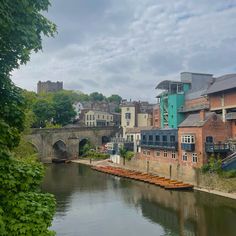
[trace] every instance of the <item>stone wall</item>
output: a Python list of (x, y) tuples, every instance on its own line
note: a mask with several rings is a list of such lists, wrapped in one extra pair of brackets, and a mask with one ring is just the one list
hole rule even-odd
[(125, 161), (125, 165), (123, 165), (123, 160), (121, 160), (120, 165), (121, 167), (131, 169), (137, 170), (154, 174), (164, 177), (185, 182), (185, 183), (189, 183), (199, 188), (202, 188), (210, 190), (216, 190), (231, 193), (236, 193), (236, 178), (227, 179), (220, 177), (216, 174), (203, 174), (200, 169), (190, 167), (186, 166), (182, 166), (177, 164), (171, 164), (171, 176), (170, 173), (170, 165), (167, 163), (158, 163), (158, 161), (152, 160), (147, 160), (136, 158), (134, 158), (130, 161)]

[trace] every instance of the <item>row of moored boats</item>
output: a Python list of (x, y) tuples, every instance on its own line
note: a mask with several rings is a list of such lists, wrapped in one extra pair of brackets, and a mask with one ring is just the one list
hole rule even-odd
[(190, 184), (184, 183), (180, 181), (168, 179), (169, 178), (162, 177), (148, 173), (145, 173), (137, 171), (125, 169), (109, 166), (94, 166), (96, 167), (92, 167), (92, 169), (105, 173), (110, 174), (121, 177), (123, 177), (135, 180), (141, 181), (152, 184), (162, 187), (166, 189), (187, 190), (192, 190), (194, 186)]

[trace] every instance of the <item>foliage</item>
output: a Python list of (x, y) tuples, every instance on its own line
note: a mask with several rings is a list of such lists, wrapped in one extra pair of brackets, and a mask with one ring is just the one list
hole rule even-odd
[(1, 151), (0, 154), (0, 208), (4, 213), (0, 218), (0, 235), (54, 235), (47, 228), (50, 226), (55, 209), (55, 198), (50, 194), (44, 194), (40, 193), (39, 187), (44, 174), (44, 169), (43, 165), (31, 158), (27, 159), (21, 159), (12, 158), (9, 153), (5, 151)]
[(131, 161), (130, 160), (134, 157), (134, 153), (131, 151), (129, 151), (123, 147), (122, 146), (119, 150), (120, 155), (123, 159), (123, 165), (125, 165), (125, 160)]
[(106, 98), (102, 93), (94, 92), (89, 95), (91, 100), (94, 101), (102, 101), (106, 99)]
[(65, 125), (71, 122), (73, 121), (71, 120), (75, 117), (76, 113), (74, 110), (73, 105), (71, 98), (67, 95), (62, 93), (56, 93), (53, 97), (53, 105), (55, 112), (56, 115), (55, 115), (54, 119), (53, 119), (56, 124)]
[(37, 154), (39, 150), (36, 150), (36, 146), (35, 148), (33, 145), (26, 141), (24, 137), (21, 137), (21, 139), (19, 145), (12, 150), (12, 152), (15, 157), (24, 159), (27, 158), (34, 156), (36, 158), (37, 158)]
[(203, 165), (202, 170), (203, 173), (209, 172), (212, 173), (220, 173), (222, 170), (222, 161), (219, 159), (215, 159), (214, 157), (210, 157), (209, 162), (207, 164)]
[(51, 121), (55, 116), (56, 112), (53, 105), (51, 103), (44, 99), (39, 99), (34, 103), (32, 111), (33, 111), (36, 117), (36, 122), (34, 125), (34, 127), (45, 127), (47, 122)]
[(79, 153), (80, 156), (86, 156), (89, 151), (93, 149), (94, 149), (94, 147), (89, 140), (85, 139), (87, 140), (80, 141), (84, 143), (81, 143)]
[(119, 149), (120, 156), (125, 159), (130, 160), (131, 160), (134, 155), (135, 154), (131, 151), (129, 151), (123, 147)]
[[(42, 35), (52, 36), (56, 30), (55, 25), (46, 19), (41, 13), (49, 8), (49, 0), (38, 0), (32, 1), (28, 0), (16, 1), (6, 0), (0, 2), (0, 99), (0, 182), (0, 235), (54, 235), (48, 228), (51, 223), (55, 207), (55, 201), (53, 195), (40, 193), (39, 186), (43, 176), (43, 166), (35, 161), (21, 160), (14, 158), (10, 152), (19, 144), (21, 133), (33, 120), (33, 115), (30, 113), (31, 105), (26, 101), (33, 100), (34, 95), (24, 98), (23, 92), (12, 83), (10, 79), (10, 73), (20, 65), (26, 63), (30, 58), (31, 52), (36, 52), (42, 48)], [(30, 115), (30, 118), (25, 123), (25, 114)]]
[(29, 0), (19, 1), (5, 0), (1, 1), (0, 8), (0, 52), (0, 70), (2, 74), (8, 75), (14, 69), (18, 68), (20, 64), (26, 63), (30, 59), (30, 55), (32, 51), (36, 52), (42, 49), (42, 34), (49, 36), (53, 36), (56, 30), (56, 26), (48, 20), (42, 15), (42, 11), (47, 11), (49, 4), (49, 0), (37, 0), (33, 1)]
[(134, 152), (130, 151), (127, 151), (125, 159), (126, 157), (127, 160), (131, 160), (134, 156)]
[(101, 153), (94, 150), (90, 150), (86, 153), (85, 157), (88, 158), (95, 160), (102, 160), (107, 159), (111, 156), (109, 154), (105, 153)]
[(221, 175), (220, 173), (221, 177), (226, 178), (235, 178), (236, 176), (236, 170), (231, 170), (227, 171), (222, 171)]
[(23, 131), (24, 125), (24, 112), (23, 110), (24, 106), (24, 102), (23, 98), (20, 93), (20, 89), (15, 86), (8, 77), (4, 75), (0, 75), (0, 108), (1, 106), (0, 113), (0, 149), (4, 148), (11, 149), (19, 143), (20, 139), (19, 132)]
[(110, 102), (114, 102), (118, 104), (120, 104), (120, 103), (122, 99), (122, 97), (116, 94), (112, 94), (111, 96), (106, 99)]
[(225, 178), (232, 178), (236, 177), (236, 170), (234, 170), (226, 171), (222, 170), (222, 160), (220, 159), (216, 159), (212, 156), (207, 164), (203, 165), (203, 167), (201, 169), (203, 173), (215, 173), (219, 175), (220, 177)]

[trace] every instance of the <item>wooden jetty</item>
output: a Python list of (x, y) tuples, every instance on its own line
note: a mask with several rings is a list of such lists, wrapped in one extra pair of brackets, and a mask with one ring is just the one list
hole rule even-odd
[(125, 169), (109, 166), (96, 166), (91, 168), (94, 169), (94, 170), (113, 175), (117, 176), (131, 179), (141, 181), (159, 186), (169, 190), (192, 190), (194, 186), (190, 184), (184, 183), (180, 181), (168, 179), (169, 178), (162, 177), (155, 175), (147, 173), (142, 173), (142, 172)]

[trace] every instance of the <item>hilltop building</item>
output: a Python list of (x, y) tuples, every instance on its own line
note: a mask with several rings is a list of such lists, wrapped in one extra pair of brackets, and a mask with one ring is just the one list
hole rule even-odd
[(55, 92), (59, 91), (63, 89), (63, 82), (58, 82), (60, 81), (54, 82), (49, 81), (43, 82), (39, 81), (37, 85), (37, 92), (38, 94), (43, 93)]

